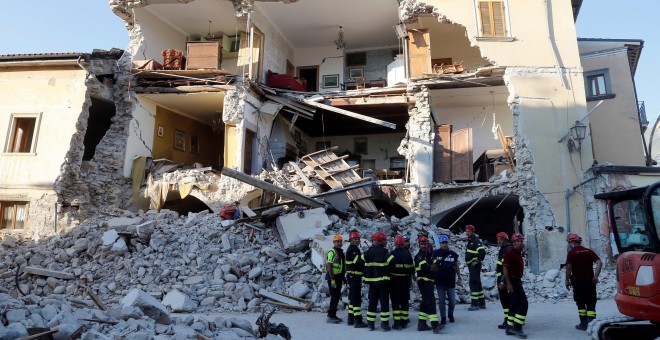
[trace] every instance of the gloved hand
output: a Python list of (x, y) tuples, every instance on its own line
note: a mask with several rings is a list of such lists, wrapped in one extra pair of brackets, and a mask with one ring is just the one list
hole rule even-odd
[(333, 288), (333, 289), (337, 287), (336, 282), (333, 278), (330, 283), (331, 288)]
[(345, 275), (343, 278), (343, 282), (344, 284), (348, 284), (347, 279), (347, 278)]

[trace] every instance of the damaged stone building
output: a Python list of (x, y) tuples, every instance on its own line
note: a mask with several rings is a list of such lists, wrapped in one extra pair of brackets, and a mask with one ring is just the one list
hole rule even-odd
[[(59, 154), (52, 154), (53, 176), (44, 180), (48, 195), (13, 197), (3, 170), (3, 208), (16, 211), (29, 202), (29, 223), (35, 227), (68, 225), (97, 208), (120, 207), (128, 196), (132, 175), (158, 159), (216, 169), (230, 168), (253, 176), (301, 160), (311, 169), (327, 171), (317, 158), (311, 167), (305, 155), (333, 154), (344, 160), (349, 168), (329, 171), (328, 177), (347, 170), (362, 177), (352, 185), (372, 178), (369, 195), (378, 209), (392, 215), (414, 213), (428, 218), (432, 225), (461, 232), (466, 224), (475, 224), (481, 237), (492, 240), (498, 231), (525, 233), (533, 272), (559, 267), (565, 257), (567, 232), (578, 232), (602, 254), (609, 254), (607, 222), (603, 202), (593, 200), (593, 194), (621, 187), (642, 186), (655, 181), (655, 168), (643, 167), (644, 151), (638, 111), (627, 112), (626, 131), (613, 139), (598, 137), (615, 128), (602, 118), (597, 127), (589, 124), (602, 111), (585, 96), (585, 82), (593, 79), (584, 71), (574, 25), (582, 1), (438, 0), (330, 0), (110, 0), (110, 9), (124, 21), (131, 41), (125, 52), (112, 55), (109, 71), (92, 69), (81, 61), (95, 55), (67, 59), (80, 89), (67, 126)], [(230, 183), (232, 179), (225, 176), (212, 185), (221, 192), (212, 211), (246, 196)], [(4, 168), (38, 167), (40, 152), (19, 166), (10, 146), (14, 137), (10, 134), (1, 160)], [(1, 121), (11, 133), (22, 120), (18, 115)], [(43, 132), (49, 113), (42, 109), (36, 124)], [(2, 106), (2, 117), (26, 110)], [(40, 86), (62, 83), (42, 78)], [(204, 200), (197, 186), (190, 195)], [(93, 134), (99, 141), (87, 143), (87, 134)], [(594, 166), (594, 160), (608, 162), (606, 166)], [(638, 154), (643, 164), (629, 160)], [(585, 134), (573, 136), (583, 125)], [(38, 148), (47, 143), (40, 135)], [(31, 176), (26, 183), (37, 184)], [(593, 155), (607, 154), (602, 160)]]

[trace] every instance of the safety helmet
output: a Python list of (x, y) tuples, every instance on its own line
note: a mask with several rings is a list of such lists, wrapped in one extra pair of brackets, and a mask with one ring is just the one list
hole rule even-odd
[(359, 240), (360, 236), (359, 232), (355, 231), (354, 231), (350, 233), (349, 238), (351, 239), (358, 238)]
[(378, 242), (382, 241), (386, 241), (387, 237), (385, 233), (383, 232), (378, 232), (372, 235), (372, 241), (376, 241)]
[(404, 237), (404, 241), (406, 242), (410, 242), (410, 236), (406, 235), (402, 236)]
[(333, 236), (333, 241), (343, 241), (342, 236), (339, 234), (337, 234)]
[(426, 243), (428, 242), (428, 238), (425, 236), (420, 236), (418, 239), (418, 243)]
[(448, 236), (444, 235), (440, 235), (440, 238), (439, 236), (440, 243), (447, 242), (449, 242), (449, 240)]
[(569, 243), (574, 242), (578, 242), (578, 243), (582, 241), (582, 239), (578, 234), (574, 233), (568, 235), (568, 241)]
[(395, 245), (403, 245), (405, 244), (405, 240), (403, 236), (399, 235), (397, 235), (394, 241)]
[(514, 242), (520, 240), (524, 240), (524, 236), (522, 234), (518, 233), (516, 234), (514, 234), (512, 238), (512, 242)]
[(467, 225), (466, 227), (466, 231), (470, 231), (474, 232), (475, 230), (475, 226), (473, 225)]
[(507, 233), (503, 232), (499, 232), (498, 234), (497, 232), (496, 238), (503, 238), (507, 240), (509, 240), (509, 235), (508, 237)]

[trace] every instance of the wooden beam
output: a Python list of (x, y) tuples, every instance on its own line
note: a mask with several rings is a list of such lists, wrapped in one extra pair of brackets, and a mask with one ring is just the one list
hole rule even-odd
[(74, 274), (59, 271), (55, 271), (37, 267), (28, 266), (23, 269), (23, 272), (34, 275), (52, 277), (61, 279), (70, 280), (74, 278)]
[(313, 187), (313, 185), (309, 179), (303, 172), (298, 165), (298, 164), (292, 161), (289, 162), (289, 163), (293, 168), (298, 175), (303, 181), (305, 184), (306, 185), (310, 187)]
[(312, 101), (306, 100), (305, 103), (311, 106), (341, 114), (347, 116), (358, 119), (362, 120), (393, 129), (396, 129), (396, 124), (388, 122), (378, 119), (346, 110), (335, 107), (329, 105), (318, 103)]
[(195, 86), (187, 86), (165, 87), (135, 87), (133, 88), (136, 93), (198, 93), (221, 92), (225, 92), (232, 89), (234, 86), (220, 85), (199, 85)]
[(408, 104), (408, 98), (404, 94), (399, 96), (392, 96), (370, 97), (344, 98), (333, 98), (325, 100), (324, 104), (334, 106), (341, 106), (364, 105), (372, 105), (395, 104)]
[(265, 190), (274, 192), (293, 200), (298, 203), (312, 207), (325, 207), (322, 203), (301, 194), (271, 184), (230, 168), (224, 167), (221, 172), (223, 175), (234, 178), (251, 185)]
[(314, 111), (310, 108), (296, 103), (291, 100), (274, 95), (266, 94), (266, 98), (281, 104), (307, 117), (314, 117)]
[(100, 310), (105, 311), (107, 310), (107, 308), (99, 298), (96, 294), (93, 293), (89, 287), (86, 290), (87, 294), (91, 297), (94, 302), (99, 308)]

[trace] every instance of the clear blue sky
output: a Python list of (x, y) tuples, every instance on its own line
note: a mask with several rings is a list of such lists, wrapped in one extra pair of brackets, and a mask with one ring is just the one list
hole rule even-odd
[[(22, 0), (16, 1), (0, 0), (0, 27), (4, 33), (0, 41), (0, 54), (63, 52), (90, 52), (94, 49), (126, 48), (128, 44), (128, 35), (122, 21), (111, 12), (107, 0), (67, 0), (63, 1), (41, 0)], [(655, 63), (660, 61), (660, 35), (657, 30), (660, 26), (657, 15), (660, 11), (660, 0), (637, 0), (623, 2), (619, 0), (585, 0), (576, 24), (578, 37), (591, 38), (608, 38), (643, 39), (645, 43), (636, 75), (636, 80), (639, 100), (645, 101), (651, 126), (660, 112), (660, 87), (656, 78), (657, 72)]]

